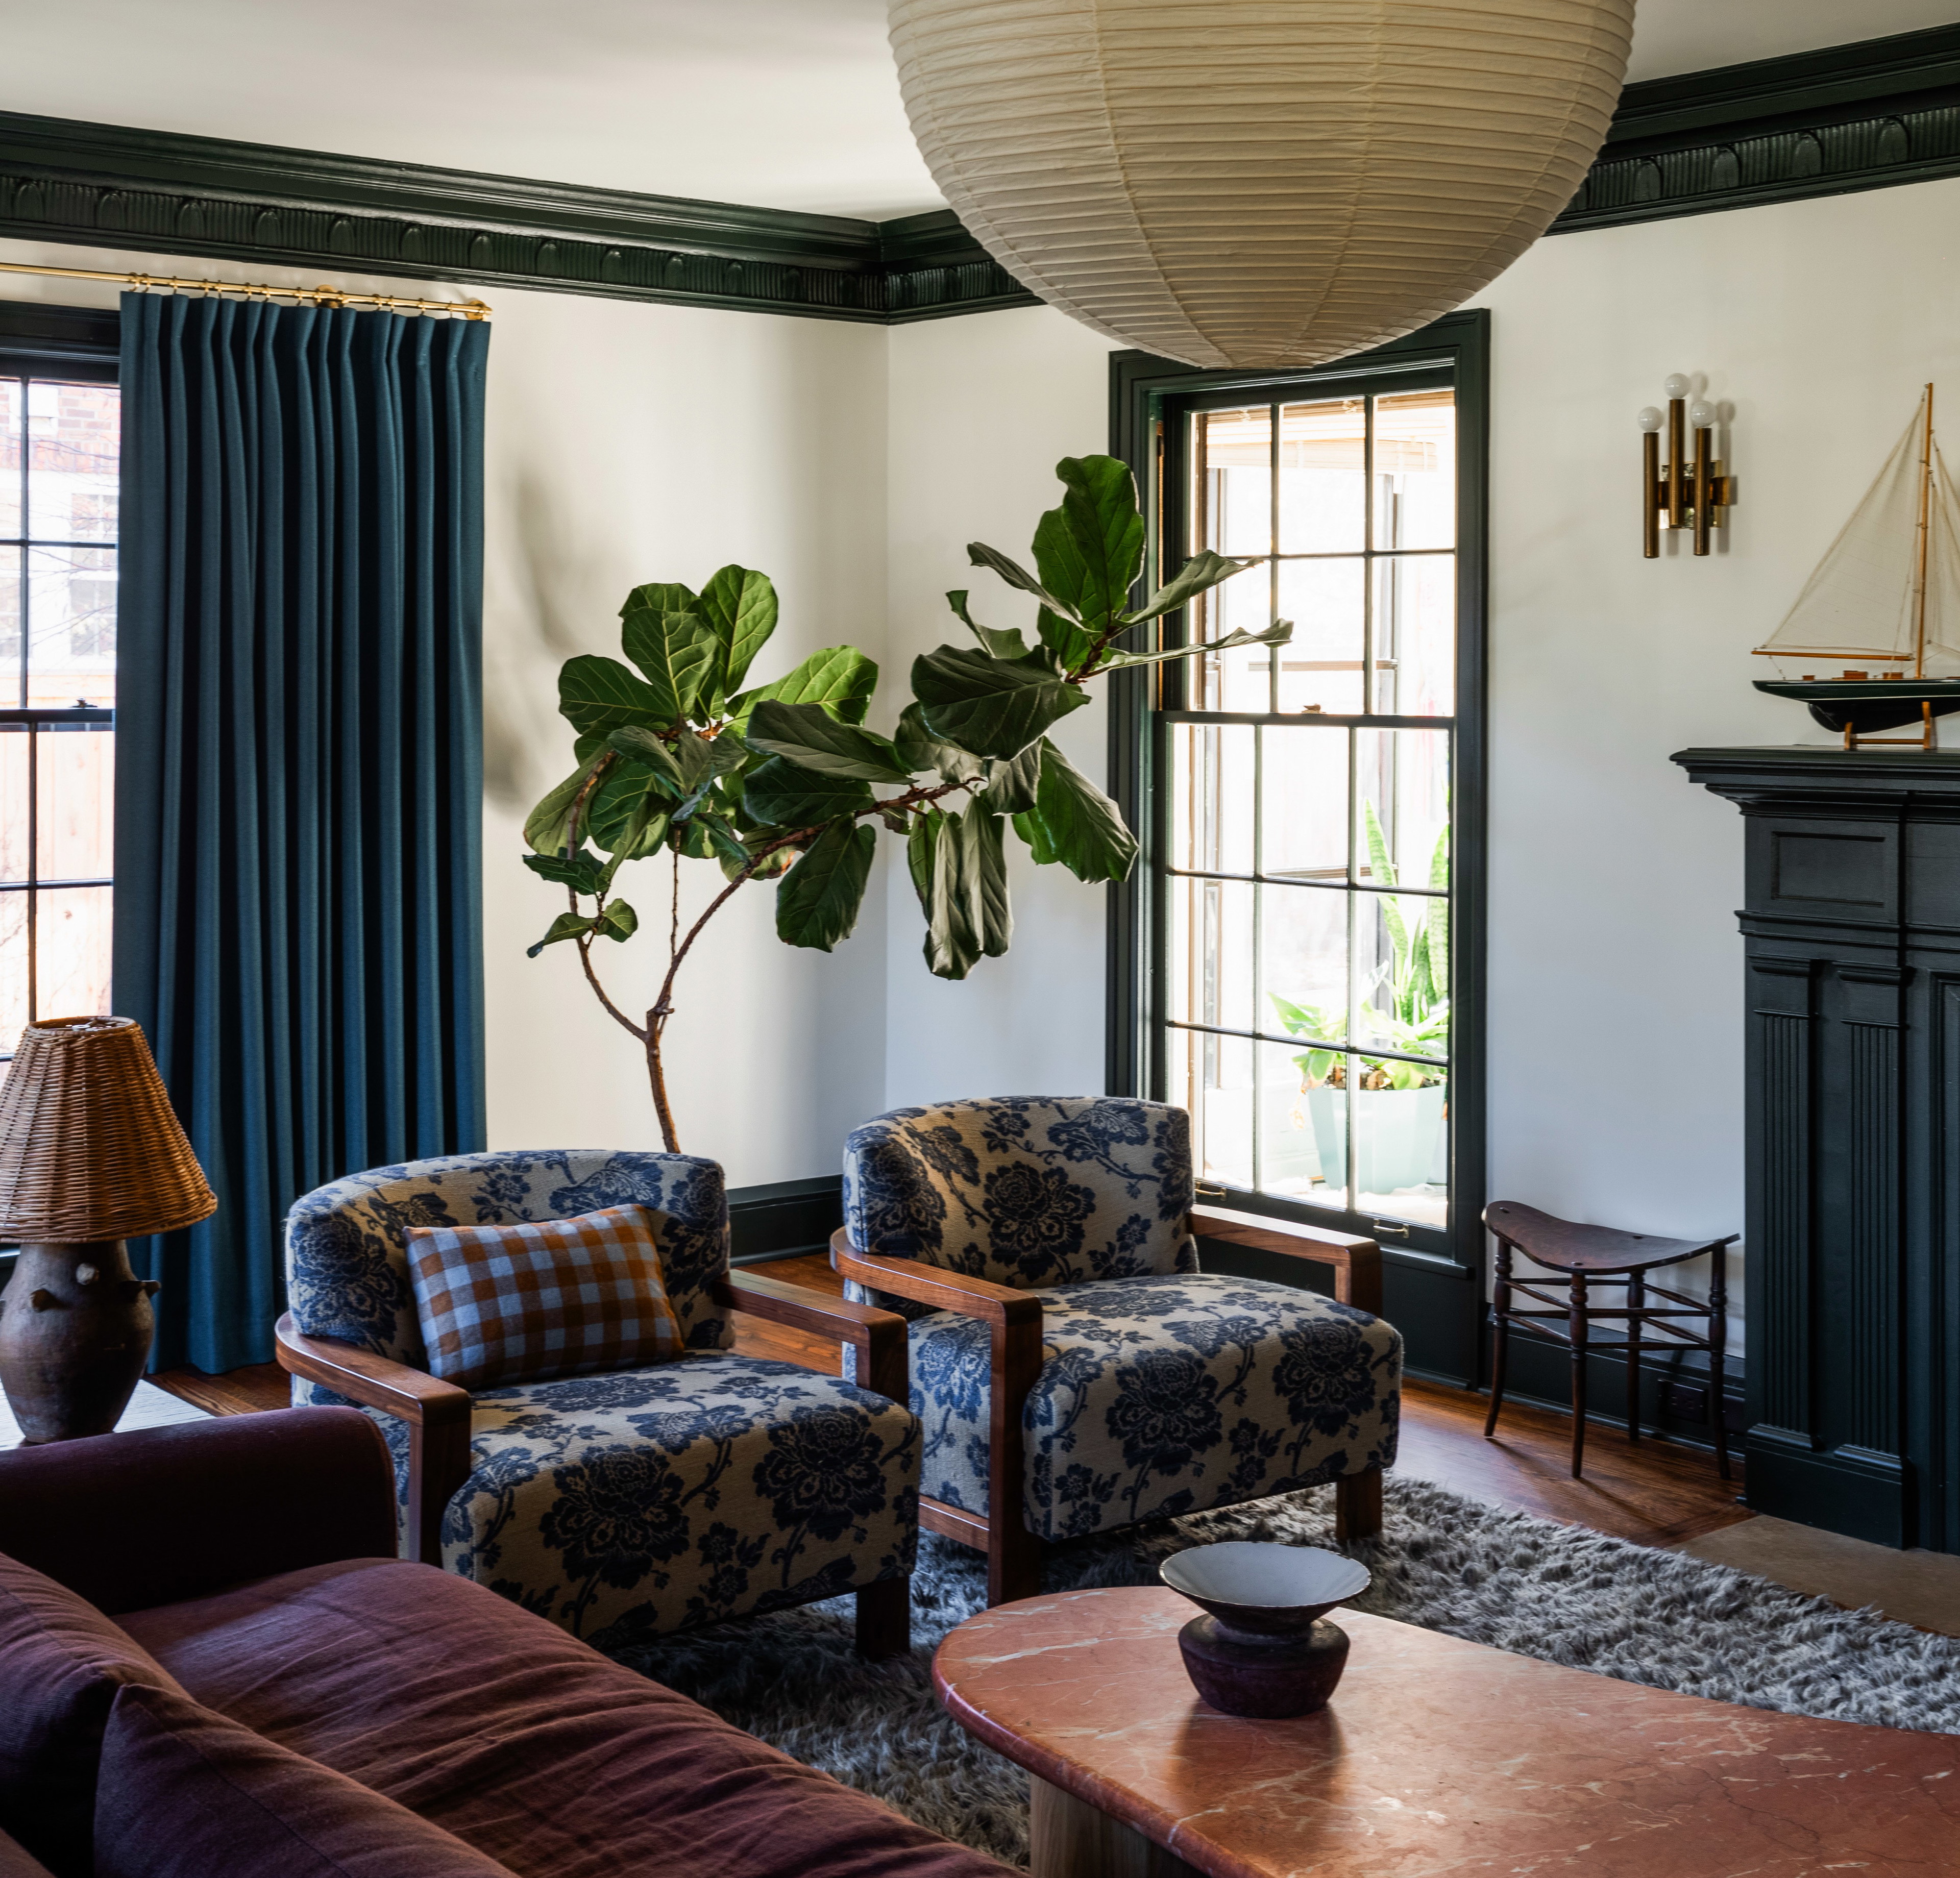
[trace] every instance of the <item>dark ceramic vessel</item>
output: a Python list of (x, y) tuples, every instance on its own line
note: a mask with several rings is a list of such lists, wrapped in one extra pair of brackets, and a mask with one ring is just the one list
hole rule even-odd
[(1226, 1714), (1281, 1719), (1312, 1711), (1325, 1705), (1340, 1680), (1348, 1651), (1348, 1637), (1323, 1614), (1367, 1587), (1370, 1574), (1360, 1562), (1318, 1548), (1229, 1541), (1177, 1553), (1160, 1568), (1163, 1581), (1208, 1613), (1184, 1626), (1179, 1642), (1188, 1673), (1206, 1705)]

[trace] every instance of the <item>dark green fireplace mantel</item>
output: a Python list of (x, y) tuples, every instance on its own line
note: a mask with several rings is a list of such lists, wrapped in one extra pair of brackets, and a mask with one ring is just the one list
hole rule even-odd
[(1694, 781), (1739, 805), (1745, 818), (1744, 934), (1747, 1009), (1747, 1501), (1757, 1510), (1888, 1544), (1960, 1552), (1960, 752), (1793, 747), (1688, 749), (1673, 756)]

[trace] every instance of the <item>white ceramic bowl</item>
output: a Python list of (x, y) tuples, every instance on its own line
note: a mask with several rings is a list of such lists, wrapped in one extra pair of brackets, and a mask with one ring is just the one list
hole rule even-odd
[(1290, 1634), (1307, 1629), (1322, 1614), (1365, 1590), (1372, 1575), (1361, 1563), (1322, 1548), (1236, 1540), (1198, 1546), (1175, 1554), (1160, 1567), (1163, 1581), (1234, 1629), (1267, 1634)]

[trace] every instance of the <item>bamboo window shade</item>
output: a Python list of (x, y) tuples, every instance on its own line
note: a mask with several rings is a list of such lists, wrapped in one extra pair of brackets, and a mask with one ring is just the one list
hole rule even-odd
[(46, 1020), (27, 1027), (0, 1092), (0, 1235), (24, 1243), (78, 1243), (106, 1241), (177, 1230), (209, 1217), (218, 1205), (178, 1121), (139, 1025), (116, 1016)]

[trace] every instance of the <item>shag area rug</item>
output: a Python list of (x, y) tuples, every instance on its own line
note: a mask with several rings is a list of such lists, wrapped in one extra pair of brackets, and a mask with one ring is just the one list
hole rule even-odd
[[(1960, 1643), (1702, 1561), (1481, 1505), (1427, 1482), (1389, 1477), (1384, 1535), (1361, 1551), (1375, 1581), (1354, 1607), (1527, 1656), (1679, 1692), (1760, 1708), (1897, 1728), (1960, 1733)], [(702, 1630), (621, 1654), (621, 1660), (695, 1699), (799, 1759), (882, 1798), (923, 1825), (1015, 1865), (1027, 1861), (1027, 1781), (1022, 1770), (970, 1738), (940, 1708), (931, 1688), (930, 1659), (945, 1632), (985, 1606), (984, 1560), (971, 1549), (924, 1534), (914, 1581), (913, 1649), (908, 1658), (869, 1666), (852, 1651), (849, 1599)], [(1332, 1547), (1332, 1490), (1320, 1489), (1049, 1549), (1045, 1590), (1156, 1583), (1158, 1562), (1183, 1546), (1230, 1538)]]

